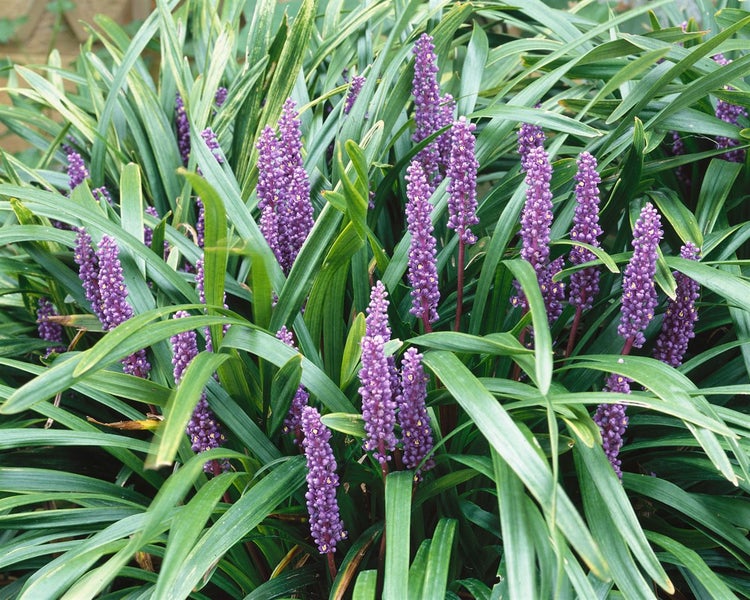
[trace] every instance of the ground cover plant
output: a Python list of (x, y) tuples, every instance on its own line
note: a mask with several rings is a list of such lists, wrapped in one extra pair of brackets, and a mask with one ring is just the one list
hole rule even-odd
[(3, 153), (0, 168), (0, 574), (0, 598), (740, 598), (750, 596), (749, 414), (748, 158), (750, 13), (733, 4), (697, 3), (695, 15), (659, 1), (622, 12), (601, 2), (557, 7), (540, 2), (501, 3), (301, 1), (285, 12), (274, 2), (159, 2), (153, 15), (130, 33), (102, 17), (72, 68), (52, 54), (48, 64), (8, 71), (12, 106), (0, 108), (2, 123), (32, 146), (21, 157)]

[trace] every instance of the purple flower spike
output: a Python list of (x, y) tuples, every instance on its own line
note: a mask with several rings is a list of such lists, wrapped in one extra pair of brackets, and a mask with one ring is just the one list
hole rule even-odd
[(385, 344), (390, 338), (390, 329), (387, 323), (387, 311), (388, 305), (386, 287), (380, 281), (372, 288), (370, 305), (367, 310), (366, 331), (361, 343), (362, 350), (361, 367), (359, 374), (361, 385), (359, 392), (362, 398), (362, 411), (365, 424), (366, 438), (363, 446), (365, 451), (373, 451), (376, 459), (383, 465), (391, 458), (390, 453), (395, 449), (396, 441), (394, 433), (395, 413), (396, 403), (393, 396), (389, 364), (384, 351)]
[(190, 130), (190, 126), (182, 97), (177, 93), (175, 101), (175, 121), (177, 133), (177, 141), (179, 150), (183, 165), (187, 166), (189, 160), (191, 147)]
[(656, 268), (658, 245), (663, 235), (660, 216), (657, 210), (648, 202), (642, 210), (634, 228), (632, 244), (634, 248), (633, 256), (624, 271), (621, 316), (618, 332), (626, 341), (626, 349), (631, 340), (633, 346), (640, 348), (645, 341), (643, 332), (653, 318), (657, 300), (657, 295), (654, 283)]
[(113, 329), (133, 316), (133, 310), (126, 300), (128, 293), (124, 283), (122, 267), (118, 256), (119, 252), (115, 239), (108, 235), (104, 235), (98, 245), (97, 253), (99, 261), (99, 283), (102, 303), (103, 325), (105, 330)]
[[(186, 428), (186, 432), (190, 439), (192, 450), (197, 453), (222, 446), (225, 442), (225, 438), (208, 404), (205, 393), (203, 392), (193, 412)], [(175, 383), (179, 385), (188, 366), (198, 354), (197, 339), (196, 332), (191, 330), (176, 334), (170, 338), (173, 352), (172, 364)], [(204, 466), (204, 471), (216, 473), (218, 469), (226, 471), (230, 468), (228, 461), (209, 461)], [(185, 311), (177, 311), (172, 317), (176, 319), (188, 317), (189, 313)]]
[(258, 142), (258, 181), (257, 186), (258, 206), (261, 211), (260, 226), (261, 231), (285, 273), (288, 274), (296, 257), (313, 226), (313, 209), (310, 199), (310, 183), (303, 166), (300, 124), (293, 100), (289, 99), (285, 103), (279, 123), (280, 140), (269, 126), (264, 129)]
[[(676, 283), (676, 298), (670, 301), (663, 319), (661, 331), (655, 343), (654, 357), (674, 367), (681, 365), (688, 346), (689, 340), (695, 336), (694, 325), (698, 318), (695, 303), (699, 296), (699, 284), (687, 276), (678, 272), (674, 272)], [(681, 249), (681, 257), (687, 260), (699, 260), (699, 250), (692, 242), (687, 242)]]
[(306, 477), (308, 488), (306, 495), (308, 514), (309, 512), (311, 534), (321, 554), (327, 554), (335, 552), (338, 541), (345, 539), (346, 535), (335, 494), (339, 484), (339, 479), (336, 473), (337, 464), (330, 445), (331, 431), (322, 423), (320, 415), (314, 407), (305, 406), (301, 416), (301, 425), (304, 436), (302, 443), (306, 458), (308, 472)]
[(478, 164), (475, 154), (475, 139), (473, 133), (476, 125), (469, 123), (463, 115), (453, 124), (451, 140), (451, 154), (447, 174), (449, 181), (448, 188), (449, 198), (448, 202), (449, 218), (447, 226), (455, 230), (461, 241), (465, 244), (474, 244), (477, 240), (476, 236), (471, 232), (470, 227), (480, 222), (477, 217), (476, 178)]
[[(119, 251), (115, 239), (108, 235), (104, 235), (98, 245), (97, 255), (99, 264), (99, 286), (101, 298), (101, 317), (104, 330), (108, 331), (113, 329), (133, 316), (133, 310), (126, 300), (128, 293), (124, 281), (122, 267), (118, 255)], [(151, 367), (147, 359), (145, 350), (142, 349), (122, 360), (123, 372), (143, 378), (147, 377)]]
[(364, 76), (359, 75), (354, 77), (353, 77), (347, 94), (343, 111), (345, 114), (349, 114), (355, 103), (366, 81)]
[[(601, 181), (600, 177), (596, 170), (598, 161), (589, 153), (584, 151), (578, 158), (578, 170), (575, 177), (576, 185), (575, 191), (576, 199), (576, 205), (571, 238), (574, 242), (583, 242), (595, 247), (600, 247), (599, 238), (603, 232), (599, 224), (598, 212), (600, 199), (598, 185)], [(570, 303), (584, 310), (589, 310), (593, 305), (593, 301), (599, 290), (599, 270), (595, 267), (591, 267), (577, 271), (570, 276), (569, 299)], [(591, 251), (579, 246), (574, 246), (570, 253), (570, 260), (573, 264), (579, 265), (597, 258)]]
[(224, 157), (222, 153), (221, 148), (216, 135), (212, 128), (208, 127), (201, 132), (201, 136), (214, 157), (218, 164), (224, 164)]
[[(623, 437), (628, 424), (628, 418), (626, 414), (626, 405), (618, 403), (610, 404), (603, 403), (599, 405), (593, 419), (599, 427), (602, 437), (602, 446), (605, 453), (618, 477), (622, 478), (621, 461), (618, 456), (623, 443)], [(609, 377), (605, 386), (604, 391), (630, 394), (629, 380), (621, 375), (613, 373)]]
[[(433, 449), (433, 441), (430, 420), (425, 404), (428, 378), (422, 365), (422, 356), (413, 346), (405, 352), (402, 362), (401, 377), (401, 393), (398, 398), (399, 412), (398, 417), (402, 432), (403, 448), (403, 464), (410, 469), (416, 469), (425, 458), (430, 455)], [(422, 467), (425, 472), (434, 466), (433, 459), (428, 459)], [(414, 478), (420, 478), (421, 470), (417, 470)]]
[(89, 172), (84, 163), (83, 159), (79, 153), (71, 150), (67, 155), (68, 163), (68, 176), (69, 188), (71, 192), (86, 179), (89, 178)]
[[(283, 433), (294, 433), (297, 437), (301, 429), (301, 416), (303, 408), (308, 405), (309, 395), (307, 391), (300, 385), (297, 390), (290, 406), (289, 412), (283, 423)], [(276, 333), (276, 337), (288, 346), (292, 348), (297, 349), (294, 343), (292, 332), (287, 329), (285, 325)]]
[(102, 300), (99, 282), (99, 260), (97, 255), (92, 246), (92, 241), (90, 236), (84, 228), (79, 228), (76, 237), (76, 244), (74, 254), (74, 259), (79, 268), (79, 277), (81, 280), (86, 299), (90, 302), (92, 310), (99, 320), (104, 323), (105, 319), (102, 309)]
[[(444, 115), (440, 110), (441, 101), (440, 90), (437, 78), (438, 69), (436, 56), (432, 37), (425, 33), (420, 36), (415, 45), (414, 50), (415, 59), (412, 91), (414, 98), (414, 111), (415, 129), (412, 139), (415, 143), (419, 143), (431, 136), (448, 123), (440, 124)], [(418, 153), (417, 158), (422, 164), (430, 185), (436, 187), (440, 179), (440, 151), (437, 144), (433, 142), (424, 148)]]
[(433, 323), (438, 319), (437, 306), (440, 297), (436, 261), (436, 246), (431, 219), (432, 206), (429, 201), (430, 189), (420, 161), (413, 160), (407, 170), (407, 197), (406, 214), (409, 234), (411, 234), (408, 277), (411, 286), (412, 306), (409, 312), (428, 323)]
[(551, 324), (559, 317), (562, 312), (565, 295), (565, 285), (563, 281), (553, 281), (553, 277), (563, 269), (564, 263), (564, 257), (560, 256), (549, 264), (540, 275), (539, 280), (540, 288), (544, 300), (548, 318), (548, 322)]
[[(551, 281), (552, 274), (549, 274), (550, 232), (553, 216), (552, 194), (550, 188), (552, 169), (547, 152), (541, 147), (535, 147), (528, 152), (526, 181), (527, 188), (525, 205), (521, 215), (521, 226), (520, 235), (522, 243), (521, 257), (532, 265), (535, 271), (544, 296), (555, 295), (557, 291), (552, 292)], [(526, 299), (518, 285), (518, 296), (512, 298), (512, 303), (516, 306), (527, 307)], [(546, 300), (548, 307), (551, 301), (551, 297)]]
[(228, 96), (228, 89), (225, 87), (219, 87), (215, 94), (215, 104), (218, 109), (225, 103)]
[[(715, 111), (716, 117), (727, 123), (737, 126), (739, 126), (739, 118), (748, 116), (747, 110), (742, 106), (732, 104), (720, 99), (717, 102)], [(743, 163), (745, 158), (745, 150), (741, 149), (731, 150), (740, 143), (735, 139), (722, 136), (717, 136), (716, 140), (718, 148), (726, 148), (730, 150), (723, 155), (724, 159), (730, 162)], [(731, 63), (723, 54), (718, 54), (713, 57), (714, 61), (721, 66), (725, 66)], [(733, 90), (732, 86), (724, 86), (728, 90)]]
[(522, 123), (517, 135), (518, 139), (518, 152), (521, 158), (521, 167), (524, 172), (528, 171), (528, 166), (529, 154), (533, 148), (543, 148), (546, 137), (543, 130), (540, 126), (533, 125), (526, 123)]
[(293, 99), (289, 99), (285, 102), (279, 123), (279, 127), (285, 184), (285, 198), (282, 227), (280, 229), (288, 272), (313, 226), (313, 209), (310, 199), (310, 186), (309, 179), (303, 165), (300, 123)]
[(52, 344), (46, 348), (45, 357), (54, 352), (60, 352), (65, 350), (63, 343), (63, 329), (60, 324), (49, 320), (49, 317), (58, 316), (58, 313), (49, 299), (45, 297), (41, 297), (38, 302), (37, 314), (38, 332), (39, 338)]

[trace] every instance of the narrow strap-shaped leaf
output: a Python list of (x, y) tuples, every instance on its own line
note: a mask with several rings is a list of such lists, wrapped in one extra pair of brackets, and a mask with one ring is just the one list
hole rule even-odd
[(453, 540), (457, 525), (457, 520), (443, 518), (438, 522), (432, 540), (426, 566), (422, 596), (422, 600), (428, 600), (445, 597), (453, 545)]
[(413, 476), (410, 471), (401, 471), (388, 474), (385, 484), (385, 493), (386, 551), (383, 590), (383, 600), (401, 600), (408, 597), (410, 551), (411, 495)]

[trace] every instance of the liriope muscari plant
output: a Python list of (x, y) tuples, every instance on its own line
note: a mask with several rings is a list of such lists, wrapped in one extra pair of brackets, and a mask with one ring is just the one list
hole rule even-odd
[[(18, 597), (262, 597), (280, 595), (306, 597), (652, 597), (655, 589), (703, 597), (727, 597), (747, 589), (744, 525), (747, 421), (738, 398), (747, 391), (742, 306), (747, 228), (740, 194), (747, 168), (740, 162), (747, 116), (728, 102), (747, 88), (738, 74), (747, 57), (730, 37), (747, 25), (743, 11), (720, 14), (715, 27), (656, 27), (659, 15), (622, 38), (629, 15), (615, 14), (603, 28), (592, 4), (568, 11), (495, 5), (371, 3), (339, 14), (304, 0), (300, 12), (280, 21), (259, 10), (163, 2), (132, 43), (102, 20), (103, 56), (86, 52), (74, 73), (52, 68), (77, 90), (65, 93), (28, 69), (18, 69), (33, 89), (15, 97), (31, 127), (12, 121), (41, 151), (33, 165), (5, 156), (0, 167), (1, 237), (24, 241), (1, 257), (2, 330), (22, 337), (1, 344), (0, 377), (10, 433), (2, 438), (20, 472), (0, 466), (1, 571), (11, 566)], [(144, 46), (161, 50), (158, 79), (138, 57)], [(52, 93), (64, 126), (38, 112)], [(65, 445), (95, 446), (83, 467)], [(54, 469), (33, 471), (37, 442)], [(675, 176), (689, 172), (693, 181), (676, 186)], [(734, 62), (711, 61), (723, 49)]]

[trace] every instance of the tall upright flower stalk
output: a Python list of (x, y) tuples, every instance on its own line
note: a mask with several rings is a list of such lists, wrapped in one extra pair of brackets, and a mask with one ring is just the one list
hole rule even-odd
[[(659, 243), (663, 235), (660, 215), (651, 203), (647, 203), (642, 210), (633, 230), (633, 255), (624, 271), (621, 316), (618, 333), (625, 341), (621, 354), (627, 355), (633, 347), (640, 348), (645, 341), (644, 331), (653, 318), (657, 300), (655, 285), (655, 277)], [(598, 406), (593, 419), (599, 426), (602, 435), (605, 452), (616, 473), (621, 477), (621, 463), (618, 457), (624, 435), (628, 422), (625, 405), (620, 403), (603, 403)], [(625, 393), (630, 393), (629, 381), (620, 374), (614, 373), (610, 375), (604, 390)]]
[[(576, 185), (575, 189), (576, 203), (572, 229), (570, 235), (572, 241), (585, 243), (595, 247), (600, 247), (599, 238), (603, 232), (599, 224), (599, 205), (600, 201), (598, 184), (602, 181), (597, 171), (597, 161), (589, 152), (582, 152), (578, 159), (578, 169), (575, 177)], [(599, 268), (589, 267), (572, 273), (569, 284), (569, 303), (577, 307), (570, 333), (565, 356), (570, 356), (575, 342), (577, 331), (583, 312), (590, 309), (599, 290)], [(569, 255), (570, 260), (575, 266), (594, 260), (596, 256), (589, 250), (581, 246), (574, 246)]]
[[(674, 367), (681, 366), (688, 347), (689, 340), (695, 336), (694, 329), (698, 316), (695, 304), (699, 296), (699, 284), (687, 276), (679, 272), (673, 272), (676, 282), (675, 299), (669, 301), (662, 323), (661, 331), (655, 343), (654, 357), (661, 361)], [(699, 249), (691, 242), (687, 242), (682, 246), (680, 254), (683, 259), (696, 261), (699, 257)]]
[(422, 356), (415, 348), (411, 347), (405, 352), (402, 360), (401, 377), (401, 393), (396, 397), (399, 409), (398, 418), (402, 433), (403, 455), (403, 463), (406, 468), (416, 470), (414, 479), (419, 480), (422, 472), (428, 470), (434, 466), (434, 462), (431, 458), (427, 459), (433, 451), (433, 442), (430, 418), (425, 405), (428, 379), (422, 364)]
[(385, 345), (390, 338), (390, 329), (387, 322), (387, 311), (388, 307), (387, 292), (383, 283), (379, 280), (372, 289), (370, 303), (367, 310), (365, 334), (361, 343), (362, 352), (359, 376), (361, 384), (359, 390), (362, 400), (362, 411), (366, 435), (363, 447), (365, 451), (371, 451), (380, 464), (384, 478), (389, 470), (387, 464), (391, 459), (391, 454), (396, 446), (396, 438), (394, 432), (396, 404), (392, 387), (389, 363), (385, 353)]
[(462, 116), (453, 125), (451, 135), (451, 151), (447, 174), (449, 179), (448, 188), (448, 207), (449, 217), (447, 226), (455, 230), (458, 238), (457, 287), (457, 304), (454, 330), (459, 331), (462, 312), (466, 245), (474, 245), (477, 240), (470, 227), (479, 223), (476, 213), (477, 209), (476, 183), (478, 164), (475, 154), (474, 124), (469, 122)]
[(408, 278), (411, 288), (412, 306), (409, 312), (422, 320), (425, 332), (432, 332), (432, 323), (438, 319), (437, 306), (440, 296), (436, 260), (436, 241), (433, 235), (433, 228), (431, 218), (432, 206), (429, 201), (430, 189), (420, 161), (413, 160), (407, 170), (407, 198), (406, 213), (408, 230), (411, 236), (409, 253)]
[[(412, 139), (415, 143), (420, 143), (452, 123), (455, 103), (450, 93), (441, 96), (438, 75), (437, 58), (432, 36), (424, 33), (418, 39), (414, 47), (415, 64), (412, 85), (412, 93), (414, 97), (414, 113), (415, 129)], [(450, 149), (450, 134), (446, 131), (431, 142), (418, 153), (416, 158), (421, 163), (432, 194), (443, 178)]]
[(270, 126), (263, 130), (257, 144), (258, 154), (258, 206), (261, 211), (260, 229), (286, 275), (289, 273), (296, 257), (313, 226), (313, 208), (310, 199), (310, 182), (303, 165), (300, 123), (294, 101), (289, 99), (285, 102), (278, 125), (279, 137)]
[(322, 423), (320, 413), (314, 407), (306, 406), (301, 411), (300, 422), (303, 435), (302, 442), (308, 470), (306, 478), (308, 490), (305, 495), (309, 518), (311, 534), (321, 554), (327, 555), (329, 570), (333, 579), (337, 575), (334, 560), (334, 555), (338, 541), (345, 539), (346, 533), (335, 494), (339, 484), (339, 479), (336, 473), (337, 464), (330, 445), (331, 431)]

